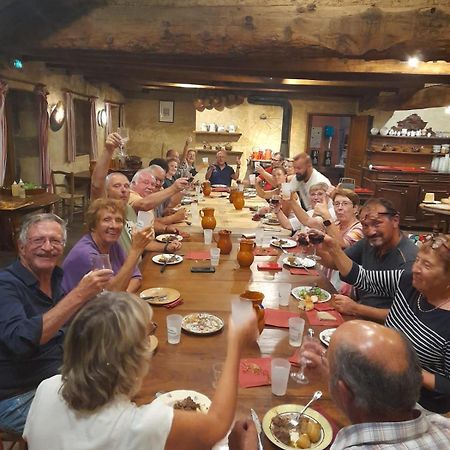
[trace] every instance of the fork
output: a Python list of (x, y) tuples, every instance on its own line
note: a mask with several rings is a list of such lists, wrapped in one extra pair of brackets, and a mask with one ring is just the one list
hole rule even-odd
[(310, 400), (301, 411), (300, 413), (293, 417), (289, 420), (289, 425), (292, 429), (298, 426), (300, 422), (301, 417), (313, 402), (321, 398), (322, 396), (322, 391), (318, 390), (319, 391), (315, 391), (311, 399)]

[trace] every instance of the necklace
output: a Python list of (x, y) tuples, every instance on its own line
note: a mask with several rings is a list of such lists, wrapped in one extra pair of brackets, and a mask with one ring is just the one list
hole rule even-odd
[(417, 307), (420, 312), (426, 313), (434, 311), (444, 305), (450, 302), (450, 298), (437, 305), (430, 309), (426, 310), (422, 309), (420, 305), (420, 302), (423, 297), (422, 294), (418, 294), (420, 295), (417, 298)]

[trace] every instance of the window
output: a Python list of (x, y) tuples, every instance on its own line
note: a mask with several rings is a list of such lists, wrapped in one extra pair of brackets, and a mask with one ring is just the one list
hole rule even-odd
[(91, 141), (91, 133), (90, 110), (90, 104), (88, 100), (74, 98), (75, 127), (76, 141), (76, 156), (86, 155), (90, 155)]

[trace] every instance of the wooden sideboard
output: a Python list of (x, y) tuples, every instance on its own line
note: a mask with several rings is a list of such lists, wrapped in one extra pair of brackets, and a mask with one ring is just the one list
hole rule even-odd
[(427, 228), (432, 229), (435, 223), (433, 214), (422, 209), (419, 206), (427, 192), (434, 193), (436, 201), (450, 196), (450, 174), (430, 172), (379, 171), (363, 168), (363, 186), (375, 191), (374, 197), (381, 197), (391, 200), (400, 213), (401, 219), (401, 226), (415, 229), (420, 228)]

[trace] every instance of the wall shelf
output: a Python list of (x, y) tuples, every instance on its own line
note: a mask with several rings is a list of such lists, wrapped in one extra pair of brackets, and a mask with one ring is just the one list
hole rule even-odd
[(427, 156), (427, 157), (434, 156), (439, 156), (440, 154), (427, 153), (419, 152), (412, 152), (394, 151), (390, 150), (392, 151), (385, 150), (387, 151), (381, 151), (367, 150), (367, 153), (376, 154), (385, 154), (408, 155)]
[(445, 142), (449, 142), (450, 138), (438, 137), (424, 137), (402, 136), (392, 136), (386, 135), (388, 136), (376, 135), (369, 135), (369, 139), (386, 139), (403, 140), (401, 139), (408, 140), (413, 140), (428, 141)]
[(215, 137), (213, 136), (221, 137), (225, 137), (227, 136), (236, 138), (237, 137), (241, 137), (242, 135), (242, 133), (222, 132), (210, 132), (198, 131), (194, 131), (193, 133), (198, 136), (202, 135), (210, 137)]

